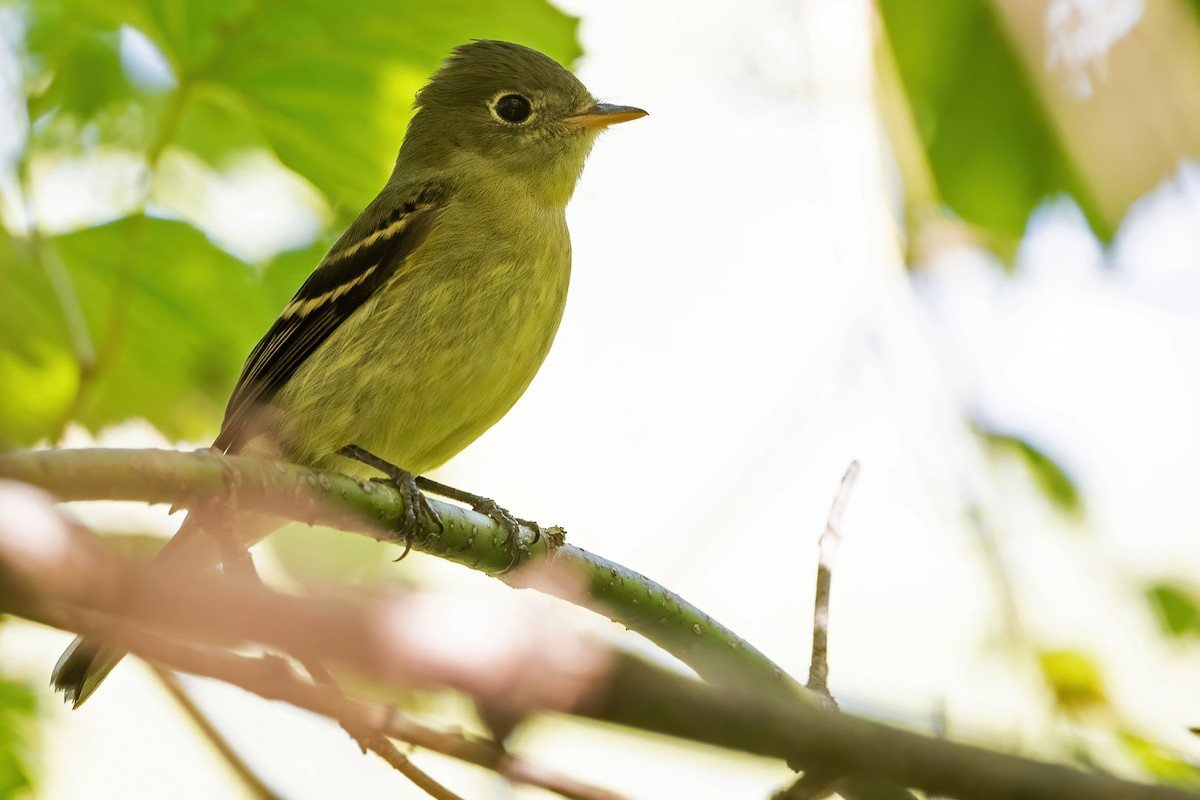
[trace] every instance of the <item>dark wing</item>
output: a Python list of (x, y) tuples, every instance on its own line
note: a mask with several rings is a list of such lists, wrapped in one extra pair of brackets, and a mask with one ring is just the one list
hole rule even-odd
[(375, 214), (377, 222), (362, 224), (373, 209), (368, 209), (322, 260), (248, 357), (228, 403), (222, 428), (213, 446), (224, 452), (239, 444), (256, 408), (269, 401), (314, 351), (360, 307), (404, 267), (409, 255), (425, 240), (440, 207), (441, 193), (426, 189), (409, 202), (396, 204), (391, 213)]

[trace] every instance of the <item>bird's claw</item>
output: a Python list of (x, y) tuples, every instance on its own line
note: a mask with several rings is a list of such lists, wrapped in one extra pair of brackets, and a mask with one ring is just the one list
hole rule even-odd
[(440, 533), (443, 529), (440, 518), (429, 504), (427, 499), (417, 487), (414, 477), (409, 473), (396, 467), (387, 477), (373, 478), (373, 482), (389, 485), (400, 493), (404, 508), (404, 515), (400, 532), (404, 537), (404, 550), (395, 561), (403, 560), (410, 552), (418, 534), (434, 529)]
[(430, 531), (443, 532), (443, 525), (439, 517), (429, 504), (427, 499), (417, 486), (417, 479), (409, 472), (386, 461), (355, 445), (348, 445), (341, 450), (341, 455), (367, 465), (384, 473), (386, 477), (372, 478), (372, 482), (390, 485), (401, 494), (404, 508), (404, 516), (400, 533), (404, 535), (405, 549), (396, 561), (405, 558), (411, 550), (416, 536)]
[[(544, 532), (536, 522), (514, 517), (511, 513), (491, 499), (442, 484), (423, 476), (416, 479), (417, 485), (430, 493), (468, 505), (475, 511), (486, 516), (497, 524), (504, 532), (503, 545), (510, 548), (510, 560), (507, 566), (496, 574), (501, 575), (512, 571), (519, 563), (523, 554), (527, 554), (530, 547), (541, 540)], [(534, 532), (532, 540), (528, 543), (522, 542), (521, 533), (522, 526)]]
[[(510, 560), (506, 567), (495, 574), (501, 575), (511, 572), (519, 563), (523, 555), (527, 555), (530, 547), (540, 540), (542, 533), (539, 525), (535, 522), (514, 517), (510, 512), (491, 499), (480, 497), (472, 505), (474, 510), (487, 516), (499, 525), (505, 532), (503, 545), (510, 548)], [(528, 527), (535, 535), (529, 544), (522, 542), (521, 535), (521, 527)]]

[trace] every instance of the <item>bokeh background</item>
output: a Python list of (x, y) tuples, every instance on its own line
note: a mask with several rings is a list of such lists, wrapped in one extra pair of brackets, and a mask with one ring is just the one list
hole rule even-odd
[[(839, 480), (853, 458), (863, 466), (846, 515), (832, 598), (831, 689), (846, 710), (998, 748), (1154, 780), (1200, 785), (1200, 587), (1200, 9), (1196, 0), (854, 0), (409, 2), (288, 0), (4, 0), (0, 23), (0, 445), (205, 446), (244, 356), (331, 241), (386, 178), (416, 90), (452, 45), (474, 37), (519, 40), (571, 65), (597, 96), (652, 112), (600, 139), (569, 212), (576, 256), (569, 307), (553, 352), (528, 394), (503, 421), (435, 477), (495, 497), (518, 514), (567, 527), (571, 541), (662, 581), (747, 638), (795, 675), (806, 675), (817, 543)], [(35, 797), (234, 797), (246, 791), (143, 665), (127, 662), (82, 710), (69, 713), (45, 685), (68, 635), (7, 619), (0, 628), (0, 789)], [(328, 722), (213, 684), (185, 679), (185, 687), (266, 782), (285, 797), (424, 796)], [(522, 730), (516, 748), (569, 773), (639, 797), (761, 797), (788, 779), (783, 766), (552, 719)], [(418, 555), (394, 565), (392, 550), (332, 532), (292, 528), (256, 549), (265, 576), (281, 583), (425, 584), (491, 602), (509, 589), (476, 573)], [(141, 547), (179, 524), (161, 508), (92, 503), (69, 511), (122, 546)], [(510, 796), (490, 775), (420, 752), (417, 763), (466, 796)], [(463, 702), (441, 697), (413, 701), (430, 719), (475, 726)], [(623, 647), (654, 648), (595, 616), (563, 610)]]

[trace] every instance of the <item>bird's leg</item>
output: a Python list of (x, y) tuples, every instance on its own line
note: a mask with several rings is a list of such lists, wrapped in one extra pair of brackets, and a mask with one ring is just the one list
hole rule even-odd
[(535, 544), (540, 540), (542, 533), (540, 526), (535, 522), (514, 517), (510, 512), (489, 498), (474, 494), (422, 477), (417, 477), (416, 482), (421, 489), (436, 495), (469, 505), (474, 510), (488, 517), (497, 523), (505, 532), (504, 544), (511, 547), (510, 562), (499, 574), (507, 573), (517, 565), (523, 552), (529, 548), (521, 542), (519, 533), (522, 525), (529, 527), (535, 533), (531, 544)]
[(245, 542), (240, 539), (235, 529), (232, 500), (218, 500), (195, 513), (199, 516), (200, 528), (212, 538), (218, 549), (224, 573), (254, 583), (261, 583), (253, 559)]
[(442, 528), (441, 520), (418, 488), (416, 479), (408, 472), (380, 458), (358, 446), (351, 444), (342, 448), (340, 454), (378, 470), (386, 475), (387, 479), (372, 479), (378, 481), (387, 482), (399, 491), (403, 499), (405, 516), (403, 533), (405, 538), (405, 548), (398, 560), (402, 559), (410, 552), (416, 532), (435, 527), (440, 532)]

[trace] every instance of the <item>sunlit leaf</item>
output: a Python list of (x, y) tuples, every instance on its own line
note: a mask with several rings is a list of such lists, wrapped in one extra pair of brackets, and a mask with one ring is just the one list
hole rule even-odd
[(1146, 587), (1145, 594), (1160, 623), (1163, 633), (1176, 638), (1192, 636), (1200, 636), (1200, 604), (1192, 591), (1183, 586), (1174, 583), (1158, 582)]
[(208, 62), (198, 70), (198, 80), (222, 84), (240, 91), (269, 143), (282, 161), (327, 194), (336, 208), (359, 208), (371, 198), (387, 177), (408, 120), (412, 95), (452, 47), (471, 38), (501, 38), (518, 40), (569, 63), (580, 53), (574, 37), (575, 21), (540, 0), (520, 0), (502, 5), (473, 2), (409, 2), (400, 7), (390, 0), (352, 0), (334, 4), (321, 0), (301, 0), (285, 5), (259, 5), (221, 29), (218, 42)]
[(34, 747), (37, 704), (35, 691), (26, 683), (0, 677), (0, 797), (18, 796), (31, 790), (34, 785), (36, 759)]
[(1124, 730), (1120, 735), (1120, 740), (1129, 754), (1152, 776), (1158, 781), (1163, 783), (1193, 788), (1200, 787), (1200, 767), (1188, 761), (1181, 756), (1139, 735)]
[(172, 141), (173, 145), (197, 156), (205, 162), (219, 169), (224, 167), (230, 158), (251, 149), (268, 147), (268, 142), (251, 107), (243, 94), (223, 84), (210, 82), (200, 84), (191, 89), (186, 103), (182, 109)]
[(81, 409), (80, 420), (94, 427), (130, 416), (145, 416), (168, 436), (197, 437), (213, 433), (245, 355), (269, 325), (278, 309), (264, 304), (256, 274), (244, 264), (225, 253), (190, 226), (180, 222), (135, 216), (108, 225), (60, 237), (55, 243), (76, 279), (81, 296), (91, 300), (86, 307), (103, 368), (90, 399)]
[(203, 73), (219, 58), (226, 41), (232, 35), (252, 17), (264, 13), (264, 7), (271, 5), (253, 0), (205, 0), (201, 2), (179, 2), (175, 0), (132, 0), (129, 22), (138, 27), (159, 47), (173, 67), (177, 77), (181, 80)]
[(1052, 458), (1042, 450), (1024, 439), (1017, 436), (981, 429), (979, 431), (989, 445), (998, 452), (1012, 454), (1018, 457), (1027, 468), (1043, 494), (1061, 510), (1073, 514), (1081, 512), (1083, 505), (1080, 493), (1075, 483), (1068, 473)]
[(1039, 661), (1044, 679), (1053, 692), (1056, 702), (1064, 711), (1076, 713), (1100, 706), (1105, 706), (1108, 702), (1100, 670), (1090, 658), (1076, 651), (1062, 650), (1058, 651), (1046, 651), (1039, 654)]
[(88, 120), (101, 109), (129, 96), (133, 90), (121, 66), (119, 50), (119, 20), (114, 16), (69, 0), (41, 0), (30, 5), (25, 40), (31, 105), (35, 118), (55, 108)]
[[(54, 432), (30, 428), (39, 419), (57, 419), (67, 413), (94, 428), (130, 417), (145, 417), (170, 436), (195, 438), (211, 435), (219, 422), (224, 402), (245, 356), (279, 310), (263, 301), (261, 281), (253, 270), (213, 245), (200, 233), (186, 223), (138, 216), (51, 239), (42, 265), (27, 260), (4, 272), (7, 287), (21, 299), (4, 319), (4, 338), (0, 342), (0, 370), (20, 369), (31, 381), (13, 385), (12, 396), (0, 401), (28, 412), (14, 422), (0, 415), (6, 439), (22, 442)], [(96, 353), (96, 365), (85, 380), (78, 408), (70, 410), (79, 376), (64, 382), (61, 365), (67, 360), (79, 367), (67, 328), (63, 302), (81, 307), (90, 341)], [(59, 258), (65, 270), (61, 291), (54, 290), (44, 264)], [(30, 418), (29, 409), (41, 410), (41, 418)]]
[(516, 39), (570, 64), (580, 53), (575, 37), (576, 21), (541, 0), (519, 0), (501, 5), (474, 1), (397, 3), (390, 0), (298, 0), (285, 4), (256, 3), (249, 0), (216, 0), (204, 3), (179, 3), (172, 0), (126, 0), (104, 20), (117, 19), (142, 31), (172, 66), (179, 82), (177, 112), (159, 118), (167, 143), (191, 149), (217, 164), (235, 148), (265, 142), (289, 166), (326, 193), (335, 207), (357, 209), (366, 204), (386, 179), (409, 116), (412, 96), (452, 47), (474, 38)]
[[(19, 4), (28, 9), (31, 22), (26, 46), (30, 88), (36, 87), (38, 108), (73, 111), (89, 118), (103, 114), (107, 124), (96, 130), (102, 141), (181, 146), (216, 164), (238, 148), (267, 143), (282, 161), (327, 194), (335, 208), (357, 210), (369, 200), (386, 179), (408, 119), (413, 94), (453, 46), (477, 37), (518, 40), (569, 64), (581, 53), (575, 38), (576, 21), (542, 0), (517, 0), (503, 4), (464, 0), (454, 2), (373, 0), (296, 0), (287, 4), (231, 0), (185, 3), (170, 0), (38, 0)], [(173, 69), (176, 85), (170, 96), (135, 92), (122, 64), (118, 46), (122, 25), (140, 31)]]
[(935, 0), (881, 0), (878, 4), (902, 81), (941, 199), (959, 216), (990, 233), (1009, 250), (1023, 234), (1029, 214), (1040, 202), (1058, 193), (1070, 193), (1080, 204), (1097, 234), (1106, 239), (1112, 235), (1116, 223), (1101, 216), (1058, 137), (1038, 95), (991, 4), (975, 2), (939, 2)]
[(122, 50), (122, 29), (134, 15), (127, 0), (37, 0), (12, 4), (24, 11), (25, 38), (17, 45), (30, 120), (33, 124), (33, 148), (39, 156), (61, 149), (75, 154), (100, 145), (119, 145), (133, 150), (148, 147), (163, 101), (162, 94), (138, 88), (124, 69)]
[(35, 265), (31, 259), (28, 246), (17, 243), (0, 227), (0, 296), (5, 297), (5, 313), (0, 314), (0, 387), (0, 447), (31, 443), (53, 430), (75, 393), (78, 383), (79, 361), (73, 348), (60, 302), (45, 268)]

